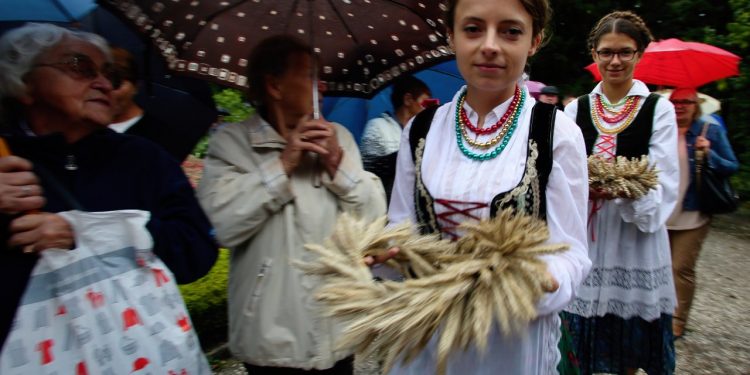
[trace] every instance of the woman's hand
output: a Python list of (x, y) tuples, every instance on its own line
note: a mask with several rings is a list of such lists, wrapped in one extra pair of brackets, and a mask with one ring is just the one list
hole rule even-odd
[(589, 200), (611, 200), (617, 198), (614, 195), (606, 191), (598, 189), (593, 188), (589, 188)]
[(367, 266), (373, 266), (377, 264), (383, 263), (396, 256), (401, 250), (397, 247), (392, 247), (387, 250), (385, 254), (374, 256), (368, 256), (364, 257), (364, 261)]
[(317, 122), (309, 120), (302, 120), (296, 127), (286, 135), (287, 144), (281, 154), (280, 158), (286, 174), (290, 175), (299, 165), (305, 152), (312, 152), (323, 156), (329, 153), (328, 149), (320, 144), (319, 140), (328, 137), (329, 130), (325, 123)]
[(711, 143), (708, 139), (703, 136), (697, 136), (695, 141), (694, 148), (705, 152), (709, 151), (711, 144)]
[(39, 252), (50, 248), (63, 249), (69, 249), (73, 248), (75, 243), (73, 230), (69, 223), (60, 215), (49, 213), (36, 213), (24, 215), (14, 220), (10, 223), (10, 231), (11, 235), (8, 244), (11, 247), (18, 247), (22, 248), (24, 253), (28, 253)]
[(547, 293), (552, 293), (556, 292), (559, 288), (559, 283), (552, 275), (549, 271), (545, 271), (545, 277), (546, 281), (542, 284), (543, 291)]
[(320, 155), (321, 160), (324, 167), (331, 178), (334, 178), (339, 165), (343, 156), (343, 149), (339, 146), (335, 125), (322, 119), (316, 120), (309, 120), (309, 122), (315, 123), (326, 129), (324, 133), (321, 133), (321, 137), (311, 139), (328, 152)]
[(42, 194), (42, 189), (36, 176), (32, 171), (33, 167), (31, 162), (25, 159), (15, 156), (8, 156), (4, 157), (0, 157), (0, 213), (11, 215), (22, 212), (40, 209), (44, 206), (45, 200)]

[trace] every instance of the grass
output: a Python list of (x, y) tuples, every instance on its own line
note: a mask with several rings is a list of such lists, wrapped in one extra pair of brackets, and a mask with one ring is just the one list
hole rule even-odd
[(206, 276), (194, 282), (179, 287), (195, 328), (204, 350), (209, 350), (227, 341), (227, 285), (229, 265), (229, 250), (221, 249), (216, 264)]

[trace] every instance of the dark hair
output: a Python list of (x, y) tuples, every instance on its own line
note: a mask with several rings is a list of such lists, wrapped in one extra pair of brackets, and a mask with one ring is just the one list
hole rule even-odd
[[(547, 25), (552, 15), (552, 11), (548, 0), (519, 0), (522, 5), (532, 18), (532, 35), (535, 36), (543, 32)], [(445, 22), (449, 31), (453, 32), (454, 25), (455, 11), (458, 4), (459, 0), (447, 0), (446, 5), (447, 9)]]
[(614, 11), (602, 17), (590, 32), (588, 40), (588, 46), (590, 50), (595, 50), (602, 36), (611, 33), (618, 33), (625, 34), (636, 42), (637, 50), (641, 52), (645, 50), (648, 45), (653, 39), (651, 32), (640, 16), (630, 11)]
[(267, 94), (265, 88), (265, 80), (267, 76), (279, 77), (288, 71), (294, 58), (303, 55), (313, 56), (313, 51), (310, 46), (295, 37), (287, 35), (278, 35), (269, 37), (259, 42), (250, 53), (247, 71), (249, 88), (247, 94), (250, 103), (257, 109), (263, 110), (267, 103)]
[(123, 48), (115, 46), (111, 46), (111, 51), (113, 59), (113, 64), (117, 72), (123, 80), (126, 80), (136, 84), (139, 77), (138, 72), (138, 68), (133, 55), (127, 50)]
[(431, 91), (427, 85), (422, 81), (412, 76), (402, 76), (394, 81), (392, 91), (390, 98), (392, 105), (395, 111), (404, 104), (403, 99), (406, 94), (410, 94), (415, 99), (424, 94), (431, 95)]

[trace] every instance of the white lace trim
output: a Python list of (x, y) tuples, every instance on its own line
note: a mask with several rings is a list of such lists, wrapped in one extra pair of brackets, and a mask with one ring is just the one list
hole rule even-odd
[(560, 328), (561, 320), (558, 314), (553, 314), (548, 318), (544, 319), (544, 330), (546, 334), (544, 338), (544, 363), (541, 368), (542, 374), (558, 375), (557, 366), (562, 357), (559, 348), (558, 344), (562, 336), (562, 333)]
[(663, 314), (673, 314), (676, 305), (675, 301), (669, 298), (660, 298), (658, 302), (651, 304), (640, 302), (627, 302), (615, 299), (611, 299), (606, 301), (589, 301), (577, 298), (565, 308), (565, 311), (588, 318), (598, 316), (603, 316), (607, 314), (612, 314), (625, 319), (637, 317), (650, 321), (657, 319)]

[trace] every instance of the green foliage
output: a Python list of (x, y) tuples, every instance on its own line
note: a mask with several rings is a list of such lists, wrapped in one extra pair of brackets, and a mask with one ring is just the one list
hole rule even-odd
[(726, 34), (708, 35), (704, 38), (706, 42), (728, 50), (738, 55), (742, 58), (740, 65), (740, 76), (722, 81), (714, 87), (709, 87), (707, 91), (713, 95), (722, 99), (722, 114), (729, 128), (729, 136), (735, 152), (740, 162), (740, 170), (733, 178), (733, 183), (743, 199), (748, 199), (750, 195), (750, 136), (750, 103), (747, 99), (747, 94), (750, 90), (750, 66), (746, 63), (750, 57), (750, 0), (729, 0), (732, 12), (732, 19), (726, 26)]
[(209, 349), (227, 341), (227, 287), (229, 264), (229, 250), (221, 249), (216, 263), (210, 272), (202, 278), (190, 284), (179, 286), (180, 290), (199, 338), (204, 349)]
[[(242, 121), (248, 117), (253, 113), (253, 109), (249, 104), (244, 101), (244, 96), (240, 90), (228, 88), (223, 88), (214, 90), (213, 98), (217, 107), (229, 113), (220, 118), (216, 123), (238, 122)], [(207, 135), (197, 144), (192, 153), (195, 157), (203, 158), (207, 152), (209, 140), (209, 135)]]
[(247, 118), (253, 111), (252, 107), (244, 101), (244, 96), (241, 91), (229, 88), (225, 88), (217, 91), (213, 94), (214, 101), (216, 102), (217, 107), (230, 113), (222, 118), (224, 122), (239, 122)]

